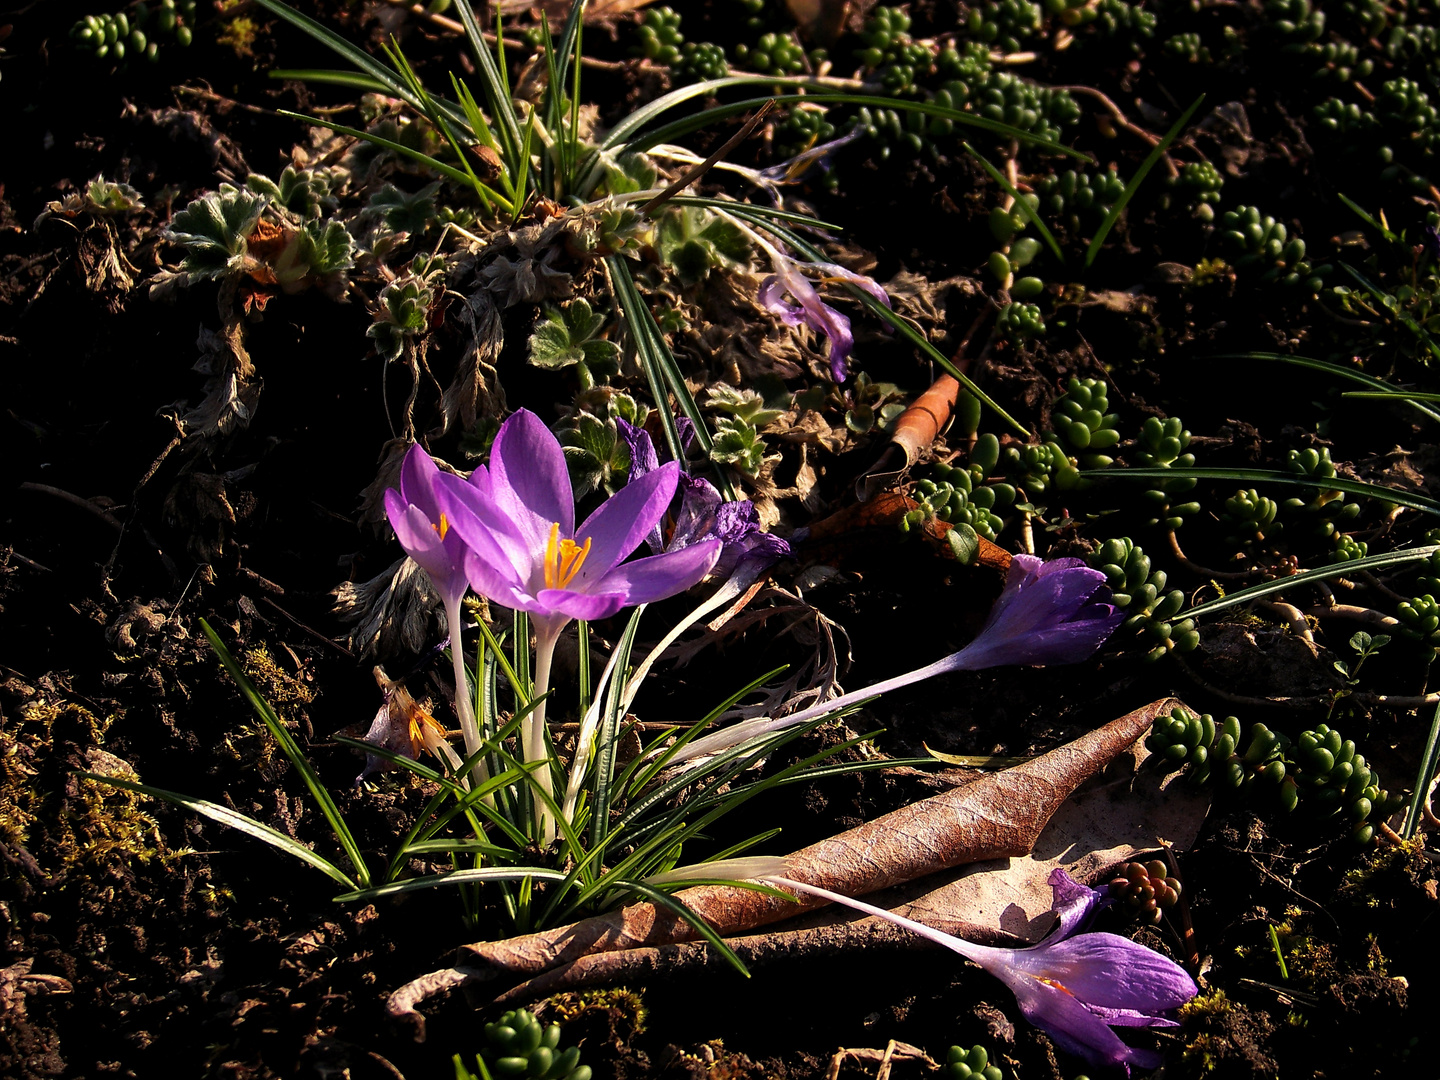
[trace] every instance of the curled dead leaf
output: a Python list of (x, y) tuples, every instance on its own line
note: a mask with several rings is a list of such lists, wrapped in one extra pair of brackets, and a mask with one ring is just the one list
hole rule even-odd
[[(1038, 758), (903, 808), (792, 854), (786, 859), (792, 879), (858, 897), (979, 861), (1026, 856), (1033, 851), (1051, 817), (1082, 782), (1097, 774), (1149, 729), (1155, 717), (1181, 703), (1168, 697), (1149, 704)], [(528, 992), (546, 991), (563, 979), (571, 965), (615, 967), (605, 954), (662, 949), (694, 941), (696, 933), (687, 921), (650, 903), (639, 903), (574, 924), (501, 941), (470, 944), (459, 949), (455, 970), (468, 982), (505, 976), (547, 976), (529, 983)], [(733, 886), (702, 886), (681, 891), (676, 897), (723, 935), (734, 936), (826, 904), (811, 896), (796, 901)], [(414, 1008), (424, 998), (419, 986), (452, 986), (457, 980), (434, 973), (396, 992), (387, 1004), (392, 1015), (422, 1026)]]

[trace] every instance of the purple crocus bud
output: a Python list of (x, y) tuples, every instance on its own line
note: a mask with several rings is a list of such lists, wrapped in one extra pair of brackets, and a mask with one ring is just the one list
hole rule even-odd
[(1104, 574), (1073, 558), (1046, 561), (1024, 554), (1013, 556), (1005, 586), (976, 638), (960, 651), (916, 669), (785, 716), (745, 721), (692, 741), (673, 760), (678, 763), (718, 751), (754, 737), (805, 722), (872, 697), (946, 673), (1012, 665), (1052, 665), (1076, 663), (1090, 657), (1122, 622), (1125, 615), (1111, 604)]
[(1194, 997), (1199, 987), (1177, 963), (1118, 934), (1074, 932), (1099, 901), (1099, 894), (1073, 881), (1063, 869), (1055, 869), (1050, 876), (1060, 926), (1044, 942), (1026, 949), (1004, 949), (982, 946), (831, 891), (782, 878), (769, 878), (774, 883), (824, 898), (896, 923), (969, 959), (1009, 986), (1027, 1020), (1048, 1034), (1057, 1045), (1096, 1066), (1116, 1068), (1128, 1075), (1131, 1065), (1152, 1069), (1162, 1063), (1161, 1053), (1129, 1046), (1117, 1037), (1110, 1026), (1178, 1026), (1168, 1014)]
[(1076, 663), (1092, 655), (1125, 618), (1123, 613), (1110, 604), (1105, 575), (1073, 557), (1046, 561), (1022, 554), (1013, 556), (1006, 582), (983, 627), (973, 642), (948, 659), (952, 670), (973, 670), (1004, 665), (1046, 665)]
[[(883, 289), (871, 279), (831, 263), (799, 263), (772, 252), (773, 273), (762, 282), (757, 298), (759, 303), (791, 326), (804, 324), (827, 338), (830, 344), (829, 359), (833, 379), (839, 384), (846, 378), (848, 357), (855, 347), (849, 319), (823, 302), (814, 287), (801, 271), (802, 266), (815, 270), (824, 278), (838, 279), (860, 287), (889, 307), (891, 302)], [(783, 299), (787, 293), (792, 301)]]
[[(402, 466), (399, 490), (390, 489), (385, 492), (384, 501), (388, 519), (406, 553), (424, 569), (447, 605), (457, 604), (467, 588), (464, 561), (466, 547), (459, 534), (453, 530), (452, 515), (446, 512), (444, 491), (459, 494), (468, 485), (464, 479), (440, 470), (428, 453), (416, 443), (407, 453)], [(476, 471), (480, 474), (472, 486), (484, 487), (486, 479), (482, 470)]]
[(574, 525), (574, 500), (563, 452), (555, 437), (535, 414), (521, 409), (502, 425), (491, 452), (488, 491), (483, 497), (466, 499), (442, 492), (442, 503), (455, 510), (451, 524), (469, 547), (463, 564), (474, 591), (504, 606), (530, 613), (540, 634), (552, 636), (571, 619), (605, 618), (625, 607), (662, 599), (692, 586), (709, 571), (720, 554), (720, 540), (623, 563), (663, 517), (676, 489), (680, 465), (669, 462), (636, 479), (601, 505), (583, 524)]

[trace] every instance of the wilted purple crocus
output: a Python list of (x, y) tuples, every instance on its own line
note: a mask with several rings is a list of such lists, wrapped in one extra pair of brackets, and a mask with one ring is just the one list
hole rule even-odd
[[(646, 538), (652, 552), (677, 551), (706, 540), (719, 539), (723, 545), (721, 554), (711, 572), (717, 578), (730, 580), (739, 571), (751, 581), (775, 562), (789, 554), (790, 548), (785, 540), (762, 531), (757, 510), (750, 500), (726, 501), (709, 481), (682, 471), (678, 479), (679, 505), (668, 543), (659, 522)], [(649, 432), (622, 419), (617, 419), (617, 429), (629, 447), (631, 456), (629, 479), (631, 483), (660, 466), (660, 456)], [(677, 418), (683, 444), (687, 441), (691, 426), (686, 418)]]
[(670, 462), (634, 480), (605, 502), (577, 528), (572, 490), (563, 452), (554, 435), (532, 412), (519, 410), (502, 425), (492, 448), (487, 497), (464, 499), (449, 522), (469, 547), (465, 560), (466, 575), (475, 591), (503, 606), (529, 613), (540, 638), (552, 637), (572, 619), (605, 618), (625, 607), (662, 599), (690, 587), (708, 572), (720, 554), (720, 541), (623, 563), (664, 515), (676, 489), (680, 466)]
[(854, 341), (849, 318), (825, 304), (814, 287), (801, 271), (802, 266), (818, 272), (822, 277), (841, 280), (861, 288), (889, 307), (890, 301), (883, 288), (871, 279), (832, 263), (799, 263), (772, 249), (770, 253), (774, 273), (763, 280), (758, 295), (758, 303), (792, 326), (804, 324), (826, 337), (830, 343), (829, 358), (833, 378), (838, 384), (846, 379), (848, 358), (853, 349)]
[(1167, 1014), (1193, 998), (1199, 989), (1189, 974), (1168, 958), (1118, 935), (1103, 933), (1076, 933), (1100, 901), (1100, 894), (1074, 881), (1063, 869), (1056, 868), (1049, 877), (1059, 924), (1045, 941), (1026, 949), (1000, 949), (974, 944), (882, 909), (827, 890), (776, 876), (768, 881), (820, 897), (893, 922), (972, 960), (1011, 989), (1026, 1019), (1049, 1035), (1058, 1046), (1096, 1066), (1116, 1068), (1129, 1074), (1131, 1065), (1153, 1069), (1163, 1061), (1160, 1052), (1128, 1046), (1115, 1035), (1110, 1026), (1178, 1026)]
[(1044, 561), (1031, 555), (1013, 555), (1005, 586), (976, 638), (961, 650), (928, 665), (786, 716), (746, 721), (693, 741), (678, 754), (676, 762), (710, 754), (754, 737), (798, 724), (887, 692), (944, 673), (1013, 665), (1046, 665), (1075, 663), (1090, 657), (1124, 620), (1124, 614), (1109, 603), (1110, 594), (1104, 574), (1073, 558)]

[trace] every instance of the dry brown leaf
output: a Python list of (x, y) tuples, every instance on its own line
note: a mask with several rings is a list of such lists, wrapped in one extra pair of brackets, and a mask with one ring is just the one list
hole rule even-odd
[(1094, 885), (1114, 865), (1166, 845), (1181, 852), (1195, 843), (1210, 803), (1210, 796), (1185, 784), (1178, 773), (1139, 768), (1149, 754), (1139, 742), (1116, 758), (1103, 774), (1059, 807), (1029, 854), (993, 864), (981, 863), (969, 866), (939, 885), (932, 881), (900, 891), (902, 903), (884, 904), (901, 914), (953, 934), (981, 941), (1004, 937), (1036, 942), (1053, 928), (1052, 893), (1047, 881), (1052, 870), (1063, 867), (1074, 879)]
[[(858, 897), (979, 861), (1029, 855), (1052, 816), (1081, 783), (1100, 772), (1149, 728), (1155, 717), (1182, 703), (1171, 697), (1153, 702), (1036, 759), (911, 805), (792, 854), (787, 860), (787, 877)], [(595, 955), (693, 942), (697, 934), (686, 920), (648, 903), (638, 903), (576, 924), (500, 941), (470, 944), (458, 950), (457, 969), (473, 982), (503, 975), (535, 975), (588, 959), (593, 967)], [(683, 890), (676, 897), (724, 936), (736, 935), (827, 904), (819, 898), (783, 899), (739, 887), (705, 886)], [(418, 985), (455, 985), (452, 976), (437, 972), (394, 994), (388, 1003), (392, 1015), (417, 1021), (413, 1006), (425, 997)]]
[[(1180, 783), (1180, 774), (1138, 769), (1149, 754), (1137, 743), (1059, 808), (1028, 855), (970, 865), (887, 890), (870, 898), (874, 903), (945, 932), (984, 944), (1011, 945), (1039, 940), (1054, 927), (1050, 871), (1061, 866), (1075, 879), (1094, 886), (1112, 866), (1167, 843), (1178, 852), (1193, 844), (1209, 806), (1209, 797)], [(776, 931), (733, 939), (728, 943), (749, 968), (799, 958), (871, 950), (932, 947), (908, 931), (879, 918), (831, 908), (790, 921)], [(495, 999), (495, 1004), (518, 1003), (558, 992), (620, 981), (638, 981), (663, 976), (719, 972), (726, 961), (703, 944), (695, 942), (589, 955), (510, 988)]]

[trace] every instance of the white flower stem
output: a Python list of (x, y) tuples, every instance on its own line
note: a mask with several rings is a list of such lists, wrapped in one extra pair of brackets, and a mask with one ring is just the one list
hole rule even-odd
[[(552, 625), (547, 621), (535, 620), (536, 643), (533, 700), (539, 700), (524, 723), (524, 763), (549, 759), (545, 741), (545, 717), (547, 702), (543, 696), (548, 692), (554, 653), (563, 624)], [(532, 791), (534, 816), (540, 829), (542, 846), (548, 846), (555, 838), (556, 826), (538, 793)], [(546, 767), (533, 773), (535, 781), (553, 793), (555, 785), (553, 762), (549, 762)]]
[[(482, 741), (474, 709), (474, 697), (465, 669), (462, 627), (459, 600), (446, 601), (444, 606), (447, 620), (455, 684), (455, 709), (460, 725), (468, 759), (480, 749)], [(471, 786), (478, 786), (490, 779), (483, 757), (475, 763), (471, 771)]]
[(813, 895), (893, 923), (972, 960), (988, 970), (1005, 960), (1004, 954), (1008, 951), (978, 945), (881, 908), (823, 888), (799, 882), (780, 876), (765, 876), (762, 881), (801, 893)]
[(695, 740), (689, 744), (671, 761), (675, 764), (719, 752), (752, 738), (788, 728), (867, 699), (948, 672), (964, 669), (963, 650), (925, 666), (782, 717), (763, 717), (733, 725), (713, 734)]

